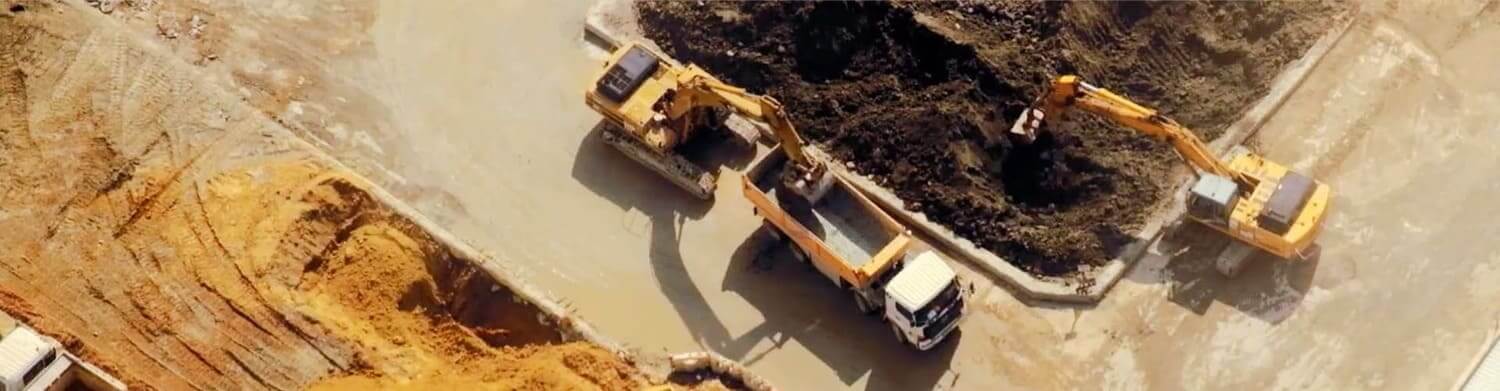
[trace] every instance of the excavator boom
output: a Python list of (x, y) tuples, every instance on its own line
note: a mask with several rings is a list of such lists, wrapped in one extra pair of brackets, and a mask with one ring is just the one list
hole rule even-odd
[(1233, 179), (1242, 184), (1251, 184), (1251, 180), (1234, 171), (1212, 154), (1210, 149), (1190, 130), (1154, 110), (1138, 104), (1108, 90), (1094, 86), (1080, 80), (1077, 76), (1067, 75), (1054, 80), (1042, 98), (1024, 113), (1012, 128), (1012, 132), (1027, 141), (1034, 140), (1037, 132), (1051, 120), (1060, 120), (1068, 108), (1076, 107), (1105, 117), (1150, 136), (1169, 143), (1180, 156), (1197, 170)]
[(809, 156), (804, 149), (804, 142), (789, 119), (781, 103), (768, 96), (753, 94), (741, 88), (726, 84), (697, 67), (689, 65), (689, 71), (682, 74), (678, 81), (678, 90), (668, 107), (667, 113), (669, 117), (702, 107), (725, 107), (746, 118), (764, 123), (772, 131), (791, 164), (784, 182), (791, 189), (808, 200), (816, 202), (832, 185), (832, 179), (821, 162)]
[[(1077, 108), (1106, 118), (1171, 145), (1178, 155), (1201, 175), (1189, 191), (1188, 216), (1241, 242), (1284, 258), (1305, 258), (1323, 224), (1331, 192), (1328, 186), (1240, 148), (1227, 159), (1220, 159), (1189, 129), (1151, 109), (1105, 89), (1092, 86), (1072, 74), (1053, 80), (1046, 92), (1029, 107), (1013, 125), (1011, 132), (1018, 141), (1029, 143), (1051, 123), (1061, 119), (1069, 109)], [(1238, 266), (1225, 267), (1221, 261), (1220, 270), (1231, 276)]]
[(694, 66), (689, 67), (694, 70), (683, 74), (683, 80), (679, 80), (679, 92), (671, 106), (669, 117), (683, 114), (688, 110), (707, 105), (725, 107), (744, 117), (765, 123), (770, 128), (791, 161), (804, 167), (810, 167), (816, 164), (803, 150), (803, 143), (798, 132), (789, 120), (781, 103), (768, 96), (753, 94), (741, 88), (729, 85), (716, 79)]

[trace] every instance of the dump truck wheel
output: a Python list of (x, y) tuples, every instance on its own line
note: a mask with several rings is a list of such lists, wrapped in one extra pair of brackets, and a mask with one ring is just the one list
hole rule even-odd
[(857, 291), (851, 291), (854, 297), (856, 306), (860, 313), (866, 315), (874, 314), (876, 311), (874, 304)]
[(905, 345), (909, 344), (904, 334), (896, 324), (892, 323), (890, 327), (898, 343)]

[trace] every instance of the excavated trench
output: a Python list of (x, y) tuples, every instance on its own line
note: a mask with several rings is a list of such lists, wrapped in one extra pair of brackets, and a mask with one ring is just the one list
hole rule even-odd
[(444, 333), (446, 323), (459, 326), (452, 331), (468, 330), (490, 348), (557, 343), (562, 343), (562, 337), (553, 325), (543, 324), (544, 313), (494, 280), (469, 259), (459, 258), (420, 227), (392, 213), (363, 190), (340, 177), (332, 177), (305, 191), (297, 204), (304, 208), (283, 232), (278, 254), (306, 260), (295, 286), (300, 293), (293, 298), (317, 304), (337, 304), (339, 312), (313, 312), (317, 315), (352, 313), (382, 328), (391, 328), (382, 336), (424, 336), (430, 332), (425, 324), (438, 324), (437, 333)]
[[(298, 186), (258, 227), (256, 249), (272, 249), (274, 255), (257, 258), (286, 260), (264, 268), (272, 292), (286, 292), (284, 299), (295, 304), (299, 314), (312, 320), (356, 353), (355, 370), (322, 381), (313, 388), (356, 389), (412, 383), (422, 387), (449, 386), (547, 389), (584, 387), (629, 388), (642, 384), (637, 370), (610, 352), (584, 342), (565, 342), (561, 330), (542, 309), (523, 299), (478, 266), (475, 261), (458, 255), (422, 228), (394, 212), (343, 175), (318, 175)], [(235, 180), (210, 182), (209, 192), (234, 193), (239, 185)], [(277, 282), (286, 282), (287, 290), (276, 289)]]
[(806, 137), (896, 192), (909, 206), (1037, 276), (1073, 276), (1110, 258), (1165, 196), (1167, 172), (1176, 159), (1167, 146), (1080, 113), (1032, 145), (1014, 145), (1003, 133), (1051, 77), (1071, 72), (1159, 109), (1211, 139), (1262, 93), (1282, 66), (1296, 58), (1322, 32), (1322, 21), (1343, 5), (1325, 2), (1263, 3), (1150, 3), (978, 2), (902, 3), (726, 3), (644, 2), (639, 13), (645, 34), (679, 60), (698, 64), (731, 82), (782, 100)]
[[(421, 315), (436, 323), (451, 321), (468, 329), (491, 347), (562, 343), (561, 334), (552, 326), (541, 322), (545, 317), (540, 309), (516, 296), (469, 260), (456, 256), (418, 227), (394, 215), (377, 203), (364, 191), (341, 179), (329, 179), (305, 194), (302, 203), (309, 206), (287, 232), (294, 234), (283, 241), (282, 254), (307, 254), (296, 247), (323, 243), (315, 255), (307, 257), (297, 289), (305, 294), (332, 296), (347, 307), (371, 312), (372, 317), (388, 316), (390, 311)], [(422, 332), (415, 329), (401, 332)]]

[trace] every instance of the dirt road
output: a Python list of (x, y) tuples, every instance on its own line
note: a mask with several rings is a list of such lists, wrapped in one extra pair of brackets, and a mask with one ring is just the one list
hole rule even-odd
[[(734, 358), (789, 389), (1052, 389), (1056, 388), (1159, 389), (1431, 389), (1449, 386), (1500, 309), (1500, 293), (1489, 282), (1500, 277), (1500, 259), (1484, 241), (1492, 236), (1494, 149), (1500, 138), (1492, 113), (1500, 86), (1486, 43), (1500, 38), (1495, 4), (1476, 1), (1394, 1), (1366, 5), (1364, 18), (1259, 135), (1265, 153), (1326, 178), (1338, 191), (1321, 261), (1309, 265), (1257, 263), (1231, 282), (1218, 277), (1195, 249), (1171, 262), (1161, 255), (1144, 260), (1096, 307), (1065, 307), (1023, 304), (966, 268), (960, 271), (979, 286), (975, 310), (950, 342), (921, 355), (894, 344), (881, 324), (855, 315), (840, 292), (795, 266), (754, 273), (743, 244), (758, 222), (734, 192), (735, 174), (722, 175), (717, 201), (710, 205), (690, 198), (594, 139), (587, 131), (598, 117), (581, 104), (581, 91), (596, 63), (580, 38), (586, 2), (448, 2), (421, 4), (391, 0), (371, 5), (280, 1), (266, 13), (299, 17), (244, 19), (246, 28), (318, 25), (327, 29), (280, 29), (309, 35), (229, 34), (217, 57), (237, 60), (207, 63), (205, 69), (229, 68), (256, 107), (310, 140), (324, 140), (339, 158), (362, 161), (355, 169), (397, 188), (403, 196), (480, 248), (515, 261), (511, 268), (568, 300), (603, 332), (647, 350), (713, 349)], [(274, 51), (228, 44), (241, 40), (326, 45), (350, 49)], [(369, 15), (368, 26), (317, 22), (342, 15)], [(232, 72), (257, 57), (272, 60), (259, 72)], [(287, 86), (300, 93), (273, 100)], [(292, 55), (308, 56), (318, 61), (290, 61)]]

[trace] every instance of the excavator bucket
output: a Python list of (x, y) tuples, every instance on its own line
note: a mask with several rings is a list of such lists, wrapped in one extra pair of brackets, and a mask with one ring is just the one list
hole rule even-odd
[(1027, 108), (1017, 119), (1013, 124), (1009, 132), (1013, 139), (1024, 144), (1029, 144), (1033, 142), (1037, 139), (1039, 130), (1042, 128), (1045, 117), (1043, 110), (1034, 108)]

